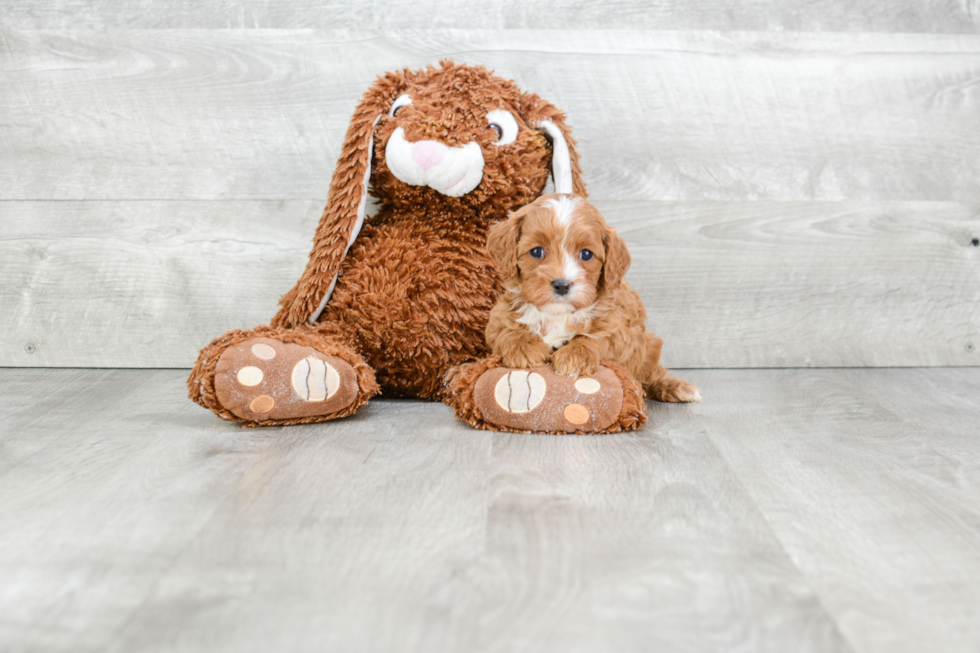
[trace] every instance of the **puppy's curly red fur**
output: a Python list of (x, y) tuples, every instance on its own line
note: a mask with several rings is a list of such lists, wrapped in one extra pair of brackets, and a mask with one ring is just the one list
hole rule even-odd
[(601, 360), (611, 360), (625, 367), (643, 387), (647, 397), (668, 402), (700, 401), (700, 392), (695, 386), (670, 374), (659, 362), (663, 340), (645, 330), (646, 313), (640, 296), (623, 280), (631, 262), (627, 247), (594, 206), (578, 196), (553, 194), (541, 197), (491, 228), (486, 249), (498, 267), (505, 290), (491, 312), (486, 331), (487, 343), (506, 367), (527, 368), (550, 363), (557, 373), (568, 376), (594, 375)]

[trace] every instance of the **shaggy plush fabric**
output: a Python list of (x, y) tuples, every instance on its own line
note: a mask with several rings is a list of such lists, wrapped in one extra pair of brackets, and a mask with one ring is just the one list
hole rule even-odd
[[(295, 286), (281, 298), (281, 308), (268, 327), (229, 332), (204, 348), (188, 381), (191, 398), (226, 419), (257, 425), (233, 414), (217, 400), (215, 373), (218, 361), (228, 346), (259, 336), (304, 345), (348, 362), (357, 371), (359, 387), (355, 400), (338, 413), (261, 421), (263, 425), (315, 422), (353, 413), (379, 390), (387, 396), (414, 396), (437, 400), (444, 397), (443, 375), (452, 367), (488, 355), (483, 333), (489, 312), (502, 288), (494, 266), (484, 251), (489, 226), (541, 195), (552, 166), (552, 151), (569, 154), (557, 167), (563, 180), (571, 170), (571, 191), (585, 197), (575, 145), (561, 111), (533, 93), (528, 93), (483, 68), (443, 62), (437, 67), (388, 73), (372, 85), (357, 108), (345, 138), (306, 269)], [(451, 181), (457, 173), (460, 184), (470, 185), (476, 174), (475, 156), (460, 152), (478, 147), (483, 160), (479, 183), (469, 192), (456, 196)], [(380, 209), (361, 226), (367, 179)], [(388, 164), (388, 145), (397, 131), (398, 144), (391, 149), (408, 181), (402, 180)], [(499, 112), (510, 114), (517, 129), (506, 119)]]
[[(575, 194), (586, 196), (573, 140), (560, 110), (531, 93), (523, 93), (513, 82), (496, 77), (481, 66), (459, 66), (444, 61), (439, 68), (385, 74), (369, 89), (354, 114), (331, 185), (328, 204), (320, 221), (308, 266), (296, 286), (281, 299), (282, 308), (271, 324), (297, 326), (311, 317), (338, 269), (344, 279), (338, 280), (338, 293), (345, 285), (350, 293), (359, 290), (355, 276), (367, 261), (387, 267), (385, 258), (370, 260), (369, 256), (387, 253), (376, 248), (350, 252), (350, 261), (341, 271), (341, 264), (355, 223), (368, 161), (366, 147), (373, 132), (374, 157), (371, 173), (371, 193), (382, 205), (373, 222), (375, 234), (361, 234), (366, 240), (384, 230), (390, 243), (399, 243), (402, 234), (416, 241), (439, 236), (453, 240), (462, 235), (476, 236), (477, 249), (460, 242), (455, 258), (474, 256), (487, 262), (483, 251), (487, 226), (540, 196), (550, 171), (551, 146), (535, 125), (548, 120), (560, 128), (569, 147)], [(484, 163), (482, 182), (471, 192), (460, 197), (449, 197), (429, 186), (412, 186), (396, 178), (386, 163), (386, 147), (393, 133), (400, 128), (409, 142), (432, 140), (453, 148), (475, 142), (482, 148)], [(486, 115), (502, 107), (511, 111), (523, 126), (513, 144), (496, 147), (497, 134), (490, 126)], [(411, 97), (411, 103), (401, 107), (393, 117), (387, 114), (392, 102), (403, 94)], [(495, 274), (490, 266), (480, 274), (486, 282), (495, 283)], [(406, 271), (396, 263), (390, 271), (395, 277)], [(451, 271), (453, 260), (439, 269)], [(428, 270), (411, 270), (424, 275)]]

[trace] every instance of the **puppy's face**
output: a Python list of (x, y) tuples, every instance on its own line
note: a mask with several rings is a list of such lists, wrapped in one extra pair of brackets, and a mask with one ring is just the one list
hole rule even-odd
[(629, 265), (629, 255), (621, 238), (607, 224), (596, 208), (583, 199), (569, 195), (547, 195), (514, 213), (505, 221), (494, 226), (488, 239), (488, 251), (495, 260), (506, 285), (518, 288), (521, 299), (540, 308), (547, 306), (576, 310), (590, 306), (603, 294), (615, 290), (620, 284)]

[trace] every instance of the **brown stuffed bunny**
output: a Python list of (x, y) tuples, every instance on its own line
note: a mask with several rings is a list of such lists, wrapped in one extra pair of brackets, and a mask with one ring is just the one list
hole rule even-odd
[[(328, 203), (316, 231), (308, 265), (295, 287), (281, 298), (282, 307), (269, 326), (227, 332), (204, 348), (188, 380), (190, 398), (221, 416), (251, 426), (317, 422), (353, 414), (375, 394), (452, 400), (442, 379), (450, 369), (457, 389), (475, 370), (455, 367), (488, 355), (484, 332), (490, 310), (502, 289), (494, 266), (484, 251), (489, 226), (541, 195), (551, 167), (557, 191), (586, 196), (576, 152), (561, 110), (480, 67), (442, 62), (439, 68), (388, 73), (372, 84), (354, 113), (330, 187)], [(368, 181), (380, 205), (374, 218), (364, 221)], [(643, 423), (643, 408), (625, 422)], [(480, 362), (481, 370), (499, 366), (492, 359)]]

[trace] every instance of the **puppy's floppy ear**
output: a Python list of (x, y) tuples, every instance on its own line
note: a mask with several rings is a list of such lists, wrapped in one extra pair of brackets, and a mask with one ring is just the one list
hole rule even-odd
[(528, 125), (540, 130), (546, 134), (552, 145), (552, 175), (557, 193), (574, 194), (584, 198), (588, 196), (579, 165), (579, 156), (576, 149), (576, 142), (571, 135), (571, 129), (565, 124), (566, 116), (562, 111), (533, 93), (523, 93), (520, 100), (520, 111), (524, 120)]
[(295, 327), (305, 322), (313, 324), (324, 309), (333, 291), (342, 262), (362, 226), (365, 214), (367, 186), (370, 179), (374, 129), (381, 116), (387, 112), (392, 101), (407, 88), (410, 72), (406, 70), (380, 76), (365, 94), (356, 109), (347, 132), (330, 186), (328, 202), (322, 214), (315, 236), (307, 267), (294, 288), (280, 299), (281, 308), (271, 322), (274, 327)]
[(631, 263), (631, 258), (624, 240), (619, 236), (614, 228), (607, 228), (603, 236), (603, 244), (605, 251), (605, 256), (599, 284), (602, 290), (606, 292), (612, 292), (620, 286)]
[(487, 245), (487, 253), (495, 263), (501, 278), (505, 282), (519, 277), (518, 259), (519, 255), (518, 246), (521, 234), (521, 228), (525, 217), (531, 209), (531, 204), (511, 213), (508, 218), (493, 225), (488, 232)]

